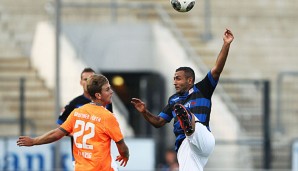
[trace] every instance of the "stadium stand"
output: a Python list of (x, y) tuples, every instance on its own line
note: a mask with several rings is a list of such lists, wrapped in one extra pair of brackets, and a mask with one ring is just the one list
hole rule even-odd
[[(1, 111), (1, 120), (14, 121), (2, 124), (7, 131), (1, 131), (1, 135), (12, 136), (19, 135), (19, 128), (18, 123), (20, 100), (20, 79), (25, 78), (25, 112), (27, 123), (24, 131), (31, 134), (39, 134), (56, 126), (48, 120), (54, 120), (54, 102), (53, 91), (46, 87), (35, 69), (30, 64), (30, 50), (35, 29), (36, 23), (47, 17), (44, 7), (45, 1), (23, 1), (25, 0), (15, 1), (4, 0), (0, 2), (0, 24), (1, 28), (0, 37), (0, 47), (1, 51), (0, 64), (0, 68), (1, 72), (0, 77), (0, 91), (1, 103), (7, 110)], [(6, 129), (11, 127), (13, 129)]]
[(43, 80), (39, 77), (37, 71), (30, 67), (30, 59), (27, 57), (15, 57), (13, 58), (0, 58), (0, 80), (1, 84), (0, 89), (1, 104), (7, 108), (7, 110), (1, 111), (1, 119), (8, 119), (15, 121), (11, 126), (9, 122), (6, 124), (2, 123), (4, 127), (10, 125), (10, 127), (14, 126), (14, 129), (10, 129), (4, 128), (8, 131), (1, 131), (1, 135), (12, 136), (19, 135), (19, 128), (18, 126), (19, 122), (18, 120), (20, 112), (20, 79), (24, 78), (25, 82), (24, 86), (25, 94), (25, 109), (24, 113), (27, 121), (28, 120), (34, 125), (26, 124), (25, 129), (27, 133), (38, 135), (50, 129), (54, 128), (55, 124), (48, 121), (50, 120), (54, 120), (54, 102), (53, 91), (44, 86)]
[[(296, 45), (298, 40), (297, 23), (296, 24), (298, 2), (291, 0), (261, 1), (257, 0), (247, 1), (232, 0), (228, 1), (215, 0), (210, 2), (210, 33), (204, 26), (204, 9), (207, 1), (198, 1), (191, 13), (181, 14), (173, 10), (168, 1), (155, 0), (151, 1), (123, 0), (118, 2), (122, 4), (132, 4), (142, 2), (143, 8), (139, 9), (133, 6), (114, 11), (109, 8), (93, 9), (79, 9), (68, 8), (63, 11), (63, 22), (74, 22), (80, 18), (94, 20), (101, 22), (108, 22), (114, 19), (118, 21), (141, 22), (145, 19), (149, 21), (158, 22), (159, 18), (155, 8), (151, 9), (151, 4), (162, 6), (170, 17), (174, 24), (181, 32), (203, 62), (208, 68), (213, 65), (221, 40), (217, 39), (222, 33), (224, 27), (232, 28), (236, 38), (230, 53), (230, 58), (226, 66), (222, 78), (231, 78), (268, 79), (271, 83), (271, 103), (276, 105), (277, 77), (281, 71), (297, 71), (297, 57), (298, 52)], [(16, 1), (6, 0), (0, 0), (0, 24), (1, 28), (0, 37), (1, 62), (0, 87), (0, 100), (5, 109), (0, 118), (17, 118), (18, 112), (18, 83), (20, 75), (26, 77), (26, 90), (28, 94), (26, 101), (26, 113), (29, 119), (34, 117), (38, 133), (44, 132), (55, 125), (46, 121), (53, 120), (54, 102), (52, 90), (44, 86), (43, 82), (34, 68), (30, 67), (30, 52), (36, 23), (41, 20), (53, 20), (53, 9), (50, 5), (53, 1), (20, 0)], [(283, 115), (285, 123), (289, 123), (285, 129), (286, 133), (280, 139), (279, 135), (272, 131), (272, 145), (273, 151), (272, 168), (281, 169), (289, 169), (291, 158), (290, 151), (291, 141), (296, 137), (297, 123), (297, 108), (293, 107), (289, 115)], [(256, 117), (249, 117), (242, 126), (247, 128), (247, 132), (252, 135), (260, 136), (260, 130), (253, 129), (261, 126), (261, 122), (255, 122)], [(262, 168), (260, 149), (254, 149), (252, 153), (255, 168)], [(276, 106), (271, 104), (271, 127), (275, 128)], [(246, 108), (254, 107), (253, 99), (249, 98), (242, 101)], [(74, 1), (67, 0), (63, 2), (81, 2), (96, 3), (96, 0)], [(213, 38), (207, 41), (203, 39), (209, 32)], [(4, 132), (10, 135), (17, 135), (17, 130), (9, 129), (13, 132)], [(297, 88), (292, 88), (290, 92), (297, 92)], [(226, 90), (227, 94), (238, 90)], [(244, 96), (239, 90), (238, 95)], [(113, 14), (118, 17), (113, 19)]]

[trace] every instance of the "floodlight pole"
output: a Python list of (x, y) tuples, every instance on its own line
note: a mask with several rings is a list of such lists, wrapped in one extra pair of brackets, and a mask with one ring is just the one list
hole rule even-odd
[[(61, 0), (56, 0), (56, 5), (55, 28), (55, 60), (55, 80), (56, 78), (55, 85), (55, 109), (55, 113), (57, 117), (58, 118), (61, 109), (60, 108), (60, 31), (61, 25), (60, 27), (61, 8)], [(54, 163), (54, 169), (56, 170), (60, 170), (61, 166), (60, 161), (60, 143), (59, 141), (55, 143)]]
[(20, 102), (20, 107), (19, 105), (20, 111), (19, 109), (20, 113), (20, 136), (26, 135), (25, 134), (25, 120), (26, 122), (25, 115), (25, 78), (23, 77), (21, 77), (20, 82), (20, 98), (19, 96)]

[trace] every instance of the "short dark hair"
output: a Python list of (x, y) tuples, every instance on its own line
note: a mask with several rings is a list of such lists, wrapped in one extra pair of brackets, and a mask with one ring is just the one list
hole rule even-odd
[(91, 76), (90, 76), (87, 81), (87, 90), (89, 94), (92, 98), (95, 98), (95, 94), (97, 93), (101, 93), (102, 89), (102, 86), (109, 82), (107, 78), (103, 75), (99, 74), (95, 74)]
[(178, 67), (180, 68), (176, 69), (176, 72), (180, 71), (184, 71), (186, 78), (192, 78), (193, 80), (193, 84), (195, 81), (195, 74), (193, 69), (189, 67)]
[(82, 72), (81, 73), (81, 80), (82, 78), (83, 73), (90, 72), (96, 73), (95, 72), (92, 68), (88, 67), (89, 68), (84, 68)]

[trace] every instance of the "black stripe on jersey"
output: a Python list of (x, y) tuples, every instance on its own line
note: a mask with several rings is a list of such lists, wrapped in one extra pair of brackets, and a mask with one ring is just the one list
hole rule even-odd
[(206, 115), (206, 120), (204, 121), (198, 121), (201, 123), (206, 126), (209, 126), (210, 114), (210, 108), (209, 108), (205, 106), (197, 106), (199, 107), (194, 107), (189, 110), (194, 114), (202, 114)]
[(58, 128), (67, 135), (70, 135), (68, 134), (70, 133), (61, 127)]
[(213, 87), (213, 86), (210, 81), (209, 78), (205, 78), (209, 76), (208, 75), (207, 73), (206, 77), (201, 81), (196, 84), (195, 85), (203, 95), (206, 98), (211, 99), (211, 97), (214, 91), (215, 87), (212, 89), (209, 87)]

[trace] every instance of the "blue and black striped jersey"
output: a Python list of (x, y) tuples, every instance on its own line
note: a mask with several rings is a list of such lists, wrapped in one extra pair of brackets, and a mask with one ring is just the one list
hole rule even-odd
[(159, 115), (169, 123), (174, 117), (174, 133), (176, 137), (175, 147), (177, 152), (180, 145), (185, 138), (185, 134), (181, 127), (174, 111), (173, 107), (176, 103), (183, 104), (187, 110), (191, 112), (198, 118), (199, 122), (206, 126), (210, 132), (209, 124), (211, 109), (211, 98), (218, 82), (218, 81), (213, 78), (210, 70), (204, 79), (194, 85), (189, 91), (182, 94), (177, 93), (173, 95), (169, 98), (168, 103)]

